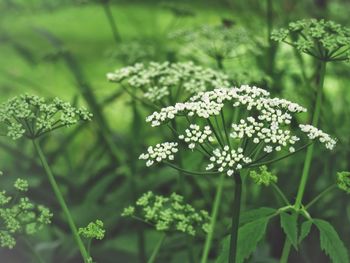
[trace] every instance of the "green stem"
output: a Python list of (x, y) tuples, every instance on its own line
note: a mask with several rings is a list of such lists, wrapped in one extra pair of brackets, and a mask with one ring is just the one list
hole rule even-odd
[[(312, 119), (312, 125), (316, 127), (318, 126), (319, 118), (322, 105), (322, 98), (324, 79), (326, 66), (326, 62), (320, 61), (319, 63), (318, 74), (316, 80), (316, 100), (314, 109), (314, 113)], [(302, 200), (306, 185), (309, 174), (311, 164), (313, 155), (314, 145), (312, 144), (307, 150), (303, 171), (300, 184), (298, 190), (296, 201), (295, 203), (296, 207), (300, 207), (302, 202)]]
[(334, 184), (330, 186), (324, 190), (311, 201), (305, 206), (306, 211), (307, 210), (320, 199), (329, 192), (336, 188), (336, 184)]
[(287, 237), (285, 240), (283, 251), (282, 254), (280, 261), (280, 263), (288, 263), (288, 259), (291, 248), (291, 244), (289, 240), (288, 239)]
[(102, 0), (102, 4), (111, 29), (113, 34), (114, 39), (117, 45), (121, 40), (121, 38), (117, 28), (115, 20), (111, 11), (110, 4), (109, 6), (108, 0)]
[(166, 237), (166, 234), (164, 233), (162, 233), (162, 235), (155, 247), (151, 255), (151, 256), (147, 262), (150, 263), (154, 263), (157, 256), (164, 241)]
[(217, 187), (216, 194), (211, 215), (210, 229), (206, 237), (204, 248), (201, 260), (201, 263), (206, 263), (210, 250), (212, 242), (214, 232), (217, 219), (218, 215), (219, 207), (221, 203), (222, 193), (223, 188), (226, 174), (222, 173), (220, 176), (219, 183)]
[(242, 181), (241, 176), (238, 172), (235, 176), (234, 174), (235, 186), (234, 200), (233, 207), (232, 226), (231, 230), (230, 247), (229, 257), (228, 262), (231, 263), (235, 263), (236, 261), (237, 248), (238, 238), (239, 223), (240, 213), (241, 200), (242, 186)]
[[(316, 103), (315, 101), (314, 111), (312, 119), (312, 125), (316, 127), (318, 126), (320, 114), (322, 106), (322, 97), (324, 81), (325, 74), (326, 68), (326, 61), (319, 61), (317, 72), (316, 81)], [(305, 189), (309, 175), (309, 173), (313, 156), (314, 144), (311, 144), (307, 151), (302, 174), (295, 203), (295, 208), (297, 209), (301, 208), (303, 195), (304, 195)], [(280, 263), (287, 263), (289, 255), (291, 248), (291, 244), (287, 238), (286, 239), (280, 261)]]
[(89, 256), (83, 243), (78, 233), (77, 228), (72, 217), (71, 213), (70, 213), (63, 196), (56, 181), (48, 163), (46, 159), (38, 142), (34, 139), (32, 141), (35, 149), (37, 152), (43, 167), (48, 177), (50, 183), (53, 189), (55, 195), (65, 215), (74, 238), (77, 244), (85, 263), (89, 262), (88, 261)]

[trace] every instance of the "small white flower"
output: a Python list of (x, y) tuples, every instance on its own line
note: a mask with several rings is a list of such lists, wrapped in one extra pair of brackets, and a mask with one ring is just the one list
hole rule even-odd
[(174, 142), (163, 142), (165, 143), (158, 144), (154, 147), (152, 146), (148, 147), (147, 152), (148, 153), (142, 153), (139, 157), (139, 159), (146, 160), (146, 166), (150, 166), (154, 164), (154, 161), (159, 162), (163, 162), (161, 161), (167, 160), (171, 161), (174, 160), (174, 155), (178, 150), (177, 145), (178, 147), (178, 143)]

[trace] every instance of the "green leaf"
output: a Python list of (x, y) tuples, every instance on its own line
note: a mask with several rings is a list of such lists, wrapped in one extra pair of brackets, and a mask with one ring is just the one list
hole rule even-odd
[(289, 240), (295, 248), (295, 249), (299, 249), (297, 247), (297, 238), (298, 234), (297, 225), (297, 215), (294, 213), (290, 215), (291, 214), (285, 213), (284, 212), (280, 214), (281, 222), (281, 227), (283, 228), (284, 232)]
[(275, 213), (276, 211), (277, 210), (272, 208), (266, 207), (261, 207), (261, 208), (250, 210), (247, 211), (242, 213), (240, 217), (240, 225), (244, 225), (245, 224), (271, 215)]
[[(237, 252), (236, 263), (243, 263), (245, 259), (249, 257), (255, 250), (257, 245), (264, 235), (266, 231), (267, 224), (269, 220), (269, 216), (252, 221), (240, 227), (238, 235), (238, 245)], [(223, 240), (222, 250), (216, 262), (217, 263), (227, 263), (228, 261), (230, 241), (230, 234)]]
[(347, 263), (349, 262), (349, 258), (347, 250), (337, 233), (331, 224), (326, 221), (319, 219), (314, 219), (314, 223), (320, 232), (320, 244), (322, 249), (331, 259), (333, 263)]
[(298, 241), (298, 243), (300, 243), (307, 237), (310, 232), (312, 224), (312, 221), (307, 221), (303, 222), (303, 223), (301, 227), (300, 235)]

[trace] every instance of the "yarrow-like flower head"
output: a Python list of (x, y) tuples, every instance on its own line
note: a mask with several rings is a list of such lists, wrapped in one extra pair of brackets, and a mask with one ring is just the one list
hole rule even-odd
[(3, 247), (11, 249), (16, 245), (16, 241), (15, 237), (19, 235), (31, 235), (42, 229), (46, 225), (51, 223), (52, 214), (49, 209), (41, 205), (37, 205), (30, 201), (28, 197), (24, 196), (24, 194), (28, 189), (28, 182), (23, 179), (17, 179), (14, 184), (14, 190), (17, 192), (12, 195), (8, 193), (4, 190), (0, 191), (0, 247)]
[[(296, 114), (306, 112), (305, 108), (297, 104), (284, 99), (274, 98), (265, 90), (259, 88), (242, 85), (241, 87), (225, 88), (219, 88), (212, 91), (202, 92), (194, 96), (188, 101), (163, 108), (148, 116), (146, 121), (155, 127), (176, 120), (181, 127), (187, 127), (184, 132), (177, 130), (179, 140), (188, 144), (188, 148), (199, 151), (207, 158), (208, 162), (206, 169), (218, 173), (225, 172), (229, 176), (240, 169), (258, 166), (272, 161), (268, 159), (275, 154), (288, 156), (306, 147), (308, 143), (299, 146), (303, 133), (306, 133), (309, 140), (318, 140), (328, 149), (332, 149), (337, 142), (327, 134), (310, 125), (300, 125), (296, 132), (291, 126)], [(173, 161), (175, 152), (182, 149), (177, 147), (177, 141), (164, 143), (165, 145), (160, 144), (156, 146), (157, 151), (151, 146), (147, 153), (141, 155), (139, 159), (146, 159), (148, 167), (155, 162)], [(242, 119), (234, 118), (235, 114)]]
[(273, 31), (271, 37), (274, 41), (284, 42), (298, 49), (298, 50), (313, 56), (321, 60), (330, 61), (334, 61), (350, 60), (350, 29), (342, 26), (332, 21), (319, 20), (315, 19), (305, 19), (289, 23), (288, 28), (284, 28)]
[[(113, 73), (108, 73), (107, 77), (111, 82), (121, 83), (126, 90), (135, 96), (140, 96), (140, 100), (144, 100), (152, 103), (158, 106), (166, 104), (167, 105), (172, 101), (184, 101), (196, 93), (217, 87), (229, 87), (228, 77), (221, 73), (208, 68), (204, 68), (196, 65), (192, 62), (171, 63), (167, 62), (162, 63), (152, 62), (147, 65), (139, 63), (134, 65), (117, 70)], [(141, 96), (137, 95), (141, 92)]]
[(25, 94), (11, 99), (0, 105), (0, 128), (5, 130), (6, 136), (7, 136), (15, 140), (25, 136), (29, 138), (36, 138), (46, 133), (61, 127), (74, 125), (80, 121), (89, 121), (93, 115), (84, 108), (75, 108), (69, 103), (56, 98), (48, 102), (44, 99), (37, 96)]
[(125, 208), (121, 216), (129, 216), (143, 220), (155, 226), (158, 231), (163, 231), (168, 232), (179, 231), (194, 236), (201, 230), (208, 233), (210, 219), (207, 212), (203, 210), (198, 211), (190, 205), (185, 203), (183, 197), (175, 193), (172, 194), (168, 197), (157, 195), (149, 191), (141, 196), (137, 201), (135, 206), (130, 206)]

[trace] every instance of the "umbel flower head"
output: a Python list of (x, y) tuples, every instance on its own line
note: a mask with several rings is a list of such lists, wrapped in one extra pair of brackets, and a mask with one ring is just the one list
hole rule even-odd
[(342, 171), (344, 172), (338, 172), (337, 175), (337, 184), (340, 189), (350, 194), (350, 172)]
[[(277, 160), (284, 158), (307, 147), (311, 142), (317, 140), (331, 151), (337, 142), (327, 134), (310, 125), (300, 125), (296, 132), (291, 126), (292, 122), (296, 122), (295, 115), (307, 111), (302, 106), (284, 99), (275, 98), (271, 97), (269, 92), (260, 88), (244, 85), (240, 87), (226, 88), (219, 88), (212, 91), (202, 92), (194, 96), (188, 101), (163, 108), (148, 116), (146, 120), (153, 126), (167, 125), (169, 121), (176, 119), (184, 131), (176, 130), (177, 138), (172, 142), (159, 143), (156, 147), (150, 146), (146, 153), (141, 154), (139, 158), (146, 161), (147, 166), (162, 162), (179, 169), (170, 161), (174, 160), (174, 156), (180, 149), (180, 142), (187, 144), (189, 148), (188, 152), (197, 151), (207, 158), (206, 170), (214, 171), (211, 173), (226, 173), (230, 176), (240, 169), (260, 166), (275, 161), (270, 158), (277, 154)], [(301, 144), (301, 140), (304, 136), (311, 141)], [(242, 117), (235, 119), (234, 115)]]
[(276, 30), (273, 31), (271, 37), (273, 40), (286, 43), (298, 49), (298, 50), (310, 55), (318, 59), (326, 61), (342, 61), (350, 59), (350, 29), (342, 26), (332, 21), (312, 19), (305, 19), (289, 23), (288, 27)]
[(107, 77), (111, 82), (121, 83), (124, 88), (133, 96), (139, 96), (139, 100), (150, 102), (157, 106), (168, 105), (176, 101), (184, 101), (196, 93), (217, 87), (229, 87), (228, 77), (221, 73), (211, 69), (195, 65), (193, 62), (185, 62), (175, 63), (163, 62), (165, 63), (150, 62), (148, 65), (140, 63), (117, 70), (113, 73), (108, 73)]
[(36, 138), (46, 133), (57, 129), (61, 127), (73, 125), (80, 121), (89, 121), (93, 115), (84, 108), (75, 108), (69, 103), (56, 98), (50, 101), (47, 101), (43, 98), (33, 95), (26, 94), (15, 97), (0, 105), (0, 129), (5, 130), (5, 135), (15, 140), (25, 136), (29, 138)]
[(94, 239), (101, 240), (104, 238), (105, 232), (104, 225), (102, 221), (101, 220), (97, 220), (94, 222), (90, 222), (87, 226), (83, 228), (79, 228), (78, 233), (83, 237), (87, 239)]
[(175, 41), (183, 40), (180, 49), (180, 53), (188, 53), (192, 56), (200, 51), (211, 58), (222, 60), (235, 57), (247, 51), (247, 47), (251, 42), (247, 32), (242, 28), (241, 28), (223, 23), (219, 25), (206, 25), (195, 28), (178, 30), (170, 35), (170, 38), (177, 40)]
[(16, 244), (16, 237), (22, 235), (31, 235), (42, 229), (46, 225), (51, 223), (52, 214), (49, 209), (41, 205), (37, 205), (30, 201), (25, 195), (28, 189), (28, 182), (23, 179), (17, 179), (14, 184), (15, 193), (9, 194), (4, 190), (0, 191), (0, 247), (3, 247), (12, 249)]
[(195, 236), (197, 232), (201, 230), (208, 233), (210, 219), (207, 212), (203, 210), (198, 211), (190, 205), (185, 203), (183, 197), (175, 193), (173, 193), (168, 197), (157, 195), (150, 191), (141, 196), (136, 202), (136, 206), (130, 206), (124, 209), (122, 216), (130, 216), (146, 222), (155, 226), (156, 230), (168, 232), (179, 231), (190, 235)]

